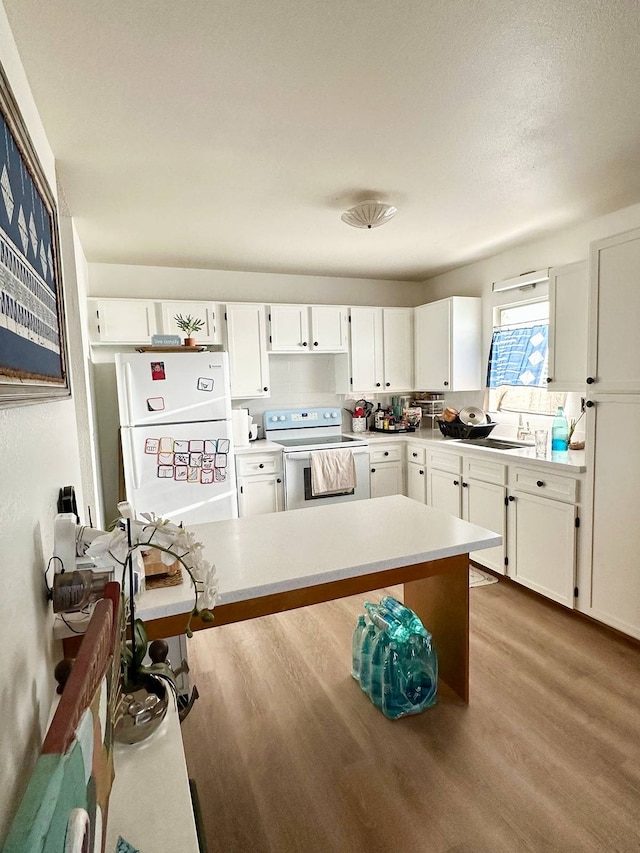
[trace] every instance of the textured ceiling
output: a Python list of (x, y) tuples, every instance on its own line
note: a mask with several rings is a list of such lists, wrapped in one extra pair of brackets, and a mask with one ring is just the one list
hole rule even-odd
[[(570, 224), (640, 201), (640, 19), (638, 2), (611, 0), (320, 0), (2, 0), (59, 168), (59, 179), (89, 261), (419, 280)], [(397, 205), (397, 217), (378, 229), (363, 231), (342, 223), (339, 214), (358, 201), (371, 196)]]

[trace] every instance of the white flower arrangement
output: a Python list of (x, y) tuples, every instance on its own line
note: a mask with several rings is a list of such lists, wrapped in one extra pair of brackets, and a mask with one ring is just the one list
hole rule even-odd
[(126, 528), (127, 520), (123, 519), (112, 531), (94, 539), (87, 551), (87, 555), (99, 559), (107, 555), (123, 567), (123, 590), (126, 567), (130, 558), (135, 559), (139, 553), (152, 548), (160, 552), (161, 561), (168, 566), (178, 560), (189, 576), (194, 588), (195, 602), (186, 627), (186, 636), (192, 636), (191, 617), (197, 615), (205, 622), (213, 621), (213, 610), (218, 596), (218, 583), (215, 567), (203, 558), (203, 545), (195, 539), (195, 534), (186, 528), (164, 519), (156, 517), (153, 513), (142, 513), (144, 521), (131, 521), (131, 544), (129, 544), (129, 534)]

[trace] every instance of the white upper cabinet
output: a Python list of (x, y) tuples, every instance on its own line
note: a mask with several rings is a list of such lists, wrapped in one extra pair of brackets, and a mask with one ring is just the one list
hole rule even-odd
[(588, 315), (588, 295), (589, 279), (587, 262), (584, 261), (550, 269), (549, 278), (549, 345), (548, 380), (550, 391), (584, 391), (587, 372), (587, 342), (589, 322)]
[(421, 390), (446, 391), (461, 391), (478, 390), (483, 387), (482, 376), (483, 365), (481, 355), (481, 299), (474, 297), (452, 297), (417, 307), (414, 311), (415, 321), (415, 387)]
[(269, 369), (266, 340), (266, 313), (264, 305), (251, 303), (227, 303), (225, 310), (227, 337), (227, 345), (229, 353), (231, 396), (235, 398), (254, 398), (270, 396)]
[(348, 343), (348, 316), (346, 306), (314, 306), (281, 304), (270, 306), (270, 342), (269, 347), (271, 352), (295, 353), (308, 352), (346, 352)]
[(412, 390), (413, 385), (412, 333), (413, 329), (413, 308), (351, 307), (350, 315), (351, 364), (347, 392), (387, 392)]
[(385, 388), (389, 391), (404, 391), (413, 389), (413, 309), (407, 308), (382, 308), (383, 334), (383, 355)]
[(189, 315), (195, 318), (202, 320), (204, 324), (201, 330), (190, 335), (199, 344), (220, 344), (222, 340), (222, 315), (221, 306), (215, 303), (188, 301), (164, 301), (160, 303), (162, 333), (178, 335), (183, 339), (188, 336), (178, 328), (174, 318), (178, 315), (185, 317)]
[(591, 247), (590, 268), (590, 310), (588, 372), (587, 382), (595, 393), (640, 392), (640, 336), (638, 332), (638, 312), (634, 308), (638, 303), (638, 294), (640, 290), (640, 228), (633, 231), (594, 242)]
[(91, 339), (95, 342), (104, 343), (150, 343), (151, 336), (159, 332), (156, 316), (155, 302), (149, 300), (131, 299), (88, 299), (89, 326)]

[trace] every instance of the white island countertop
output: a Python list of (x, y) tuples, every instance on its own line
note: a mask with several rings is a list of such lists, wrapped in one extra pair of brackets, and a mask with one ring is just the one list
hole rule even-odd
[[(196, 525), (189, 527), (204, 547), (204, 557), (216, 566), (219, 583), (218, 605), (226, 604), (439, 559), (499, 545), (502, 541), (500, 535), (439, 511), (401, 495), (390, 496)], [(165, 617), (186, 611), (193, 600), (188, 580), (181, 585), (142, 594), (136, 614), (145, 620)]]
[[(376, 498), (194, 525), (189, 528), (204, 547), (204, 558), (215, 566), (219, 584), (218, 605), (224, 605), (431, 561), (499, 545), (502, 541), (499, 535), (401, 495)], [(182, 584), (143, 592), (136, 600), (136, 616), (147, 621), (188, 613), (194, 605), (194, 590), (184, 570)], [(56, 620), (55, 636), (61, 639), (74, 633), (63, 622)], [(82, 631), (85, 626), (73, 620), (74, 629)]]

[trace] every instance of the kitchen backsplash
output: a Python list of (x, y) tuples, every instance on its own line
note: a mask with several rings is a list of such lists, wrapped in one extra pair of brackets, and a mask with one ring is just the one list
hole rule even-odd
[[(262, 424), (262, 414), (266, 409), (289, 408), (299, 406), (335, 406), (341, 409), (344, 418), (349, 417), (343, 410), (354, 408), (351, 404), (358, 396), (349, 397), (335, 392), (335, 356), (315, 354), (311, 357), (290, 355), (272, 355), (270, 357), (270, 372), (271, 396), (265, 399), (233, 400), (234, 407), (248, 408), (251, 415), (258, 424)], [(467, 406), (473, 406), (484, 409), (486, 404), (484, 390), (445, 394), (445, 405), (461, 409)], [(493, 432), (496, 437), (516, 438), (519, 419), (518, 413), (500, 411), (491, 413), (492, 418), (498, 423)], [(522, 414), (523, 423), (528, 423), (531, 430), (539, 428), (551, 429), (552, 416)], [(569, 421), (580, 414), (580, 395), (567, 393), (566, 413)], [(365, 398), (376, 406), (379, 401), (383, 407), (391, 402), (390, 395), (368, 393)], [(585, 438), (581, 422), (577, 427), (575, 435), (576, 440)]]

